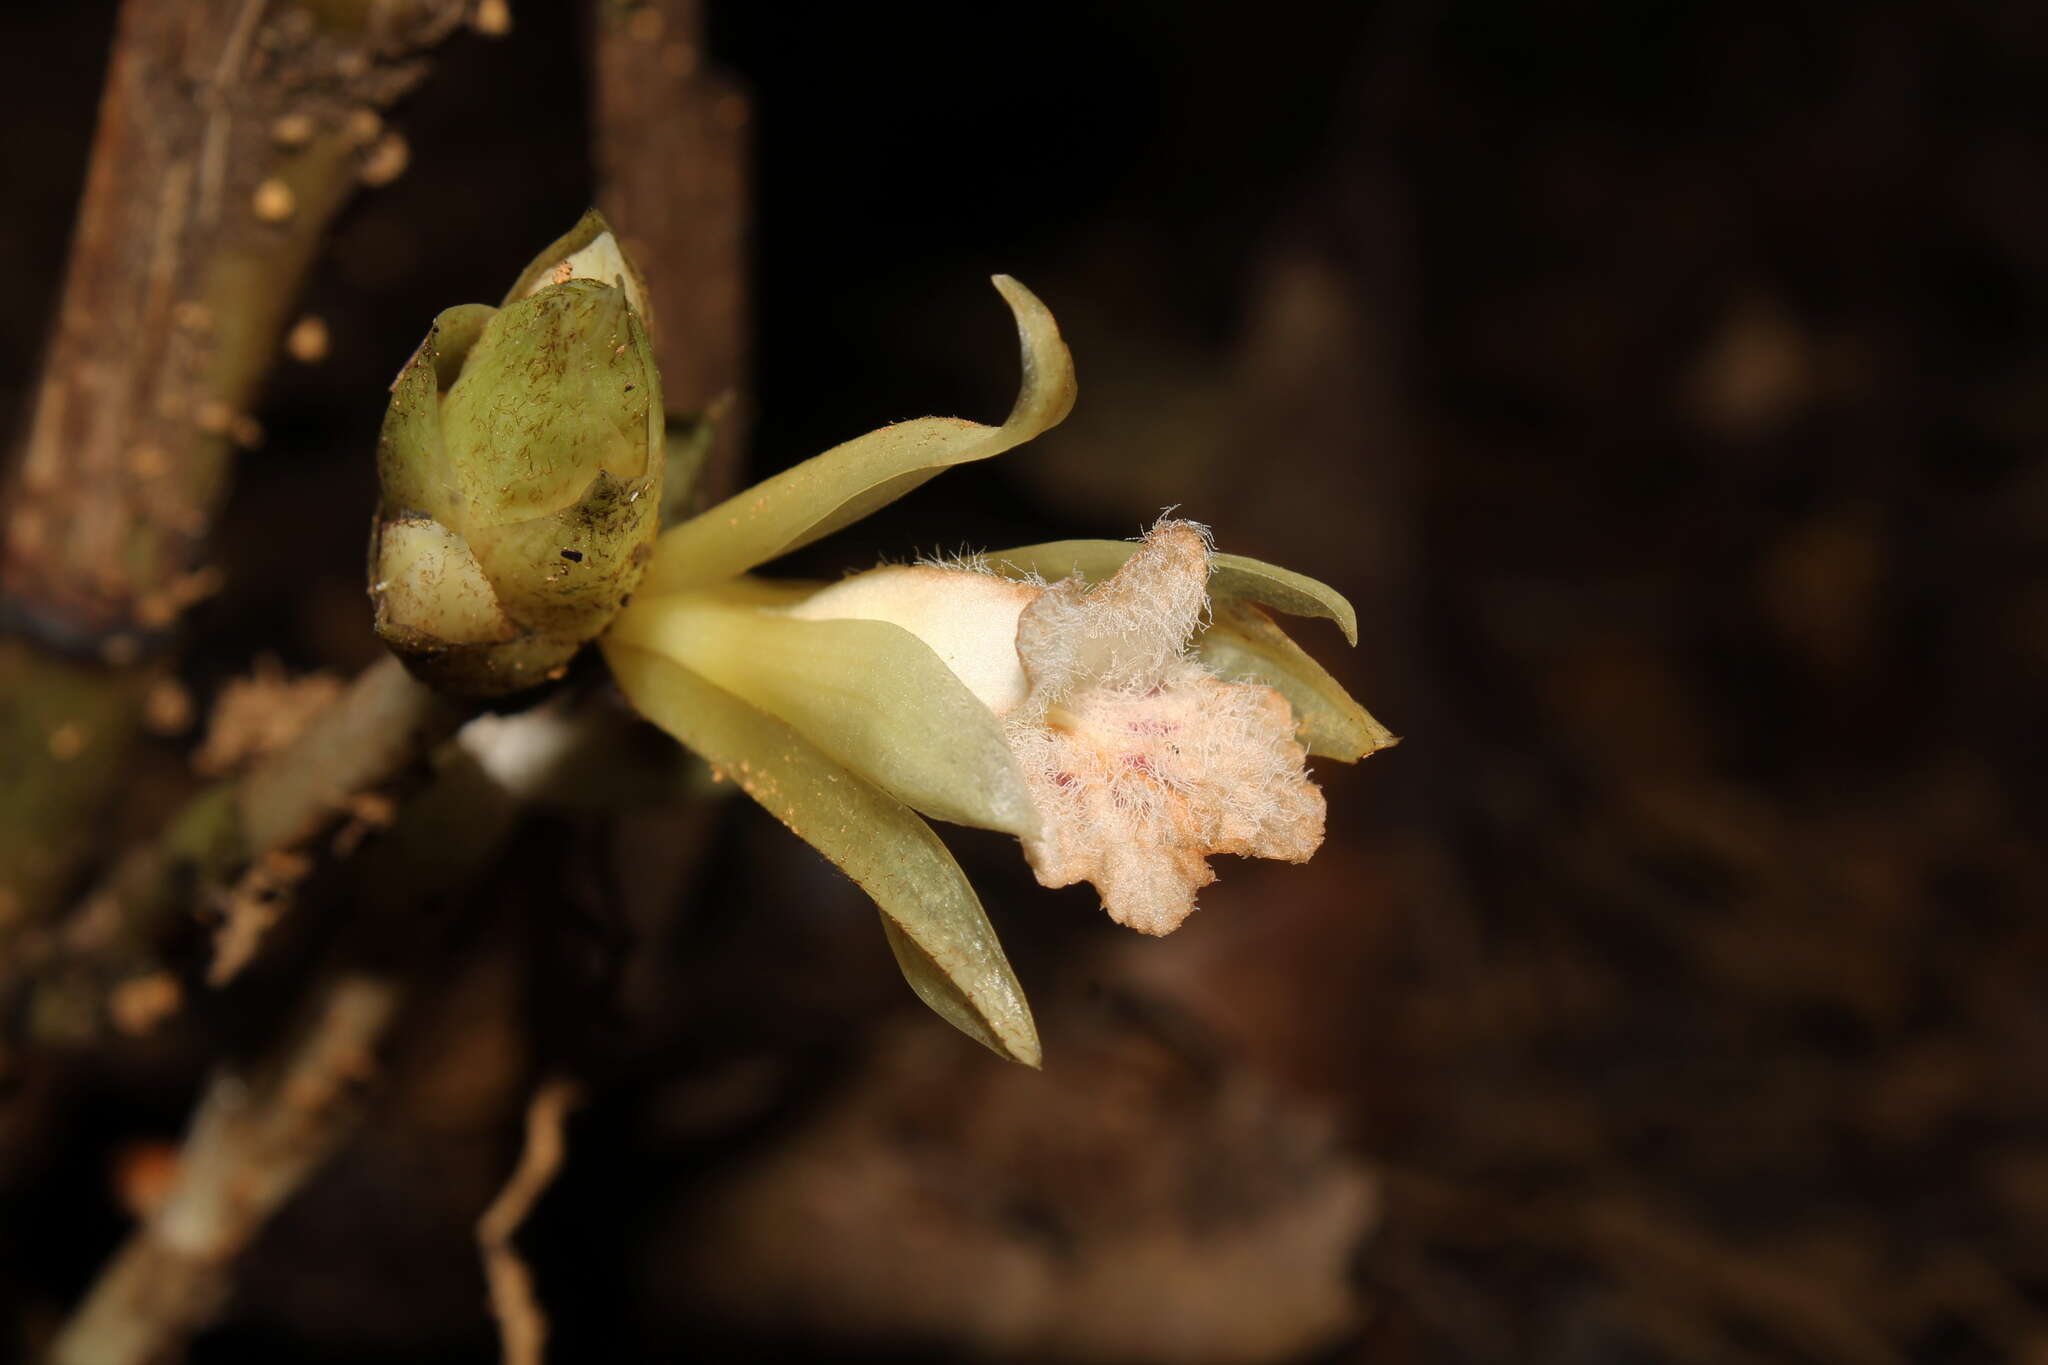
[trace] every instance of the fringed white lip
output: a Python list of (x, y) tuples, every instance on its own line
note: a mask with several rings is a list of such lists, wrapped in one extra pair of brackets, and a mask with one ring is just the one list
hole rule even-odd
[(1322, 842), (1325, 808), (1320, 790), (1309, 780), (1292, 709), (1270, 686), (1223, 681), (1190, 653), (1189, 642), (1206, 615), (1210, 549), (1204, 528), (1187, 521), (1161, 521), (1119, 571), (1092, 589), (1077, 577), (1050, 585), (1002, 579), (976, 570), (925, 565), (877, 569), (821, 590), (789, 610), (800, 618), (888, 620), (920, 637), (998, 717), (1040, 817), (1040, 834), (1022, 843), (1039, 882), (1050, 887), (1092, 881), (1113, 919), (1150, 934), (1170, 933), (1194, 910), (1196, 892), (1216, 878), (1206, 859), (1217, 852), (1304, 862)]

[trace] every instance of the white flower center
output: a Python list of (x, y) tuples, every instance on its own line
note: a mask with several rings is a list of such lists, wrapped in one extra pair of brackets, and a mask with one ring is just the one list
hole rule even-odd
[(789, 614), (804, 619), (871, 619), (894, 623), (924, 640), (983, 703), (1001, 717), (1023, 703), (1031, 689), (1016, 647), (1019, 615), (1043, 589), (1032, 584), (1002, 579), (988, 574), (919, 565), (879, 568), (829, 586), (790, 608)]

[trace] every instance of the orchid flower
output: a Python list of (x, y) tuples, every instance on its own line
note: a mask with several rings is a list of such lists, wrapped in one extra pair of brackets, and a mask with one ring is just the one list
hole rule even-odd
[(1336, 591), (1296, 573), (1212, 550), (1206, 530), (1188, 521), (1161, 520), (1141, 542), (1071, 541), (992, 552), (952, 563), (885, 566), (825, 586), (759, 579), (748, 572), (873, 512), (951, 466), (987, 458), (1030, 440), (1066, 417), (1076, 396), (1071, 357), (1045, 305), (1013, 279), (993, 281), (1017, 319), (1024, 377), (1013, 411), (999, 427), (934, 416), (880, 428), (773, 477), (659, 536), (636, 592), (599, 641), (617, 684), (639, 712), (699, 754), (861, 885), (879, 906), (889, 944), (912, 987), (936, 1012), (1001, 1055), (1037, 1066), (1041, 1051), (1025, 997), (971, 885), (922, 816), (1014, 834), (1043, 885), (1093, 882), (1111, 916), (1146, 933), (1166, 934), (1187, 917), (1218, 853), (1305, 861), (1322, 841), (1324, 800), (1304, 767), (1309, 754), (1351, 762), (1395, 740), (1277, 627), (1266, 610), (1331, 619), (1355, 645), (1355, 613)]

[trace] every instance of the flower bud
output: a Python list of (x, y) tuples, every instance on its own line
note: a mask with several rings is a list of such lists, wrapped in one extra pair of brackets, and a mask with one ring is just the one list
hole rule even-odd
[(377, 632), (418, 676), (447, 692), (478, 697), (508, 694), (557, 676), (581, 646), (602, 631), (637, 584), (658, 531), (665, 442), (660, 386), (642, 314), (640, 284), (601, 217), (593, 213), (529, 267), (501, 308), (467, 304), (443, 312), (394, 384), (379, 444), (381, 499), (369, 557)]

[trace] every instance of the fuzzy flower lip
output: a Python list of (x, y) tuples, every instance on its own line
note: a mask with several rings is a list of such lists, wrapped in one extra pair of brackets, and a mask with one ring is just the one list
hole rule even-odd
[(1207, 856), (1222, 853), (1305, 861), (1323, 840), (1324, 802), (1307, 773), (1292, 711), (1282, 694), (1259, 683), (1224, 681), (1192, 655), (1189, 642), (1207, 615), (1210, 549), (1205, 527), (1163, 519), (1109, 579), (1093, 586), (1077, 575), (1049, 584), (1004, 580), (984, 571), (926, 566), (877, 570), (827, 588), (790, 610), (814, 621), (854, 615), (888, 620), (916, 634), (961, 677), (983, 680), (975, 695), (1003, 716), (1005, 738), (1020, 767), (1041, 828), (1023, 837), (1026, 856), (1043, 885), (1095, 884), (1112, 918), (1149, 934), (1171, 933), (1194, 910), (1196, 890), (1215, 879)]
[(1325, 811), (1321, 792), (1308, 777), (1292, 711), (1279, 692), (1256, 682), (1225, 682), (1190, 652), (1192, 637), (1207, 614), (1210, 547), (1205, 529), (1187, 521), (1161, 521), (1117, 573), (1094, 588), (1071, 576), (1050, 587), (1020, 617), (1017, 649), (1034, 684), (1025, 711), (1010, 722), (1010, 733), (1044, 826), (1043, 836), (1025, 841), (1025, 852), (1040, 881), (1049, 887), (1092, 881), (1113, 919), (1152, 935), (1172, 932), (1193, 912), (1196, 892), (1216, 878), (1206, 859), (1216, 852), (1304, 862), (1322, 843)]
[(600, 641), (616, 682), (638, 711), (698, 753), (854, 879), (877, 903), (890, 947), (911, 986), (936, 1012), (1001, 1055), (1035, 1065), (1040, 1052), (1028, 1005), (971, 885), (920, 815), (1015, 834), (1042, 884), (1095, 883), (1111, 916), (1146, 933), (1166, 933), (1187, 918), (1215, 853), (1304, 860), (1323, 838), (1324, 799), (1305, 771), (1309, 754), (1351, 762), (1394, 741), (1264, 610), (1328, 618), (1355, 642), (1356, 617), (1339, 593), (1289, 570), (1211, 551), (1206, 531), (1189, 521), (1163, 521), (1141, 542), (1067, 541), (990, 553), (957, 563), (881, 567), (826, 586), (749, 578), (749, 570), (873, 511), (948, 467), (1010, 450), (1063, 419), (1075, 398), (1071, 358), (1045, 305), (1013, 279), (994, 280), (1016, 321), (1024, 366), (1018, 399), (1000, 426), (932, 417), (883, 427), (793, 468), (662, 534), (636, 595)]

